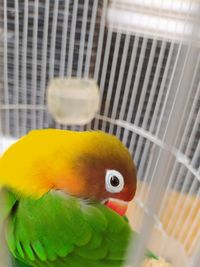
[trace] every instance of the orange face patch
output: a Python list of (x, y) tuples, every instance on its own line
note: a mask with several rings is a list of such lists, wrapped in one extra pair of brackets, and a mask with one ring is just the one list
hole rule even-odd
[(73, 174), (69, 175), (71, 176), (67, 176), (67, 178), (63, 177), (56, 179), (54, 186), (55, 189), (61, 190), (65, 191), (65, 192), (75, 196), (82, 196), (84, 193), (85, 189), (85, 185), (84, 180), (77, 176)]

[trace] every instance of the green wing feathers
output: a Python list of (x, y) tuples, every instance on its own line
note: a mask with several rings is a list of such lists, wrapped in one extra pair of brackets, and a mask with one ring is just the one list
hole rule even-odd
[(64, 267), (117, 267), (122, 266), (126, 254), (126, 250), (131, 236), (131, 230), (127, 222), (117, 214), (100, 203), (90, 203), (71, 197), (66, 196), (62, 193), (51, 191), (38, 200), (26, 199), (21, 199), (18, 203), (14, 213), (10, 216), (6, 236), (9, 248), (13, 255), (21, 261), (33, 266)]
[(10, 213), (17, 200), (15, 196), (9, 191), (5, 189), (1, 189), (0, 192), (0, 204), (1, 202), (0, 209), (0, 221), (3, 222), (7, 217)]

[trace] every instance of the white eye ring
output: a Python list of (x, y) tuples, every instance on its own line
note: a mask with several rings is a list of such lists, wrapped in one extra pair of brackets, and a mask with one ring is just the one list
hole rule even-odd
[[(118, 193), (122, 191), (124, 187), (124, 179), (120, 172), (119, 172), (115, 170), (107, 170), (105, 180), (106, 190), (111, 193)], [(114, 177), (114, 181), (113, 179)]]

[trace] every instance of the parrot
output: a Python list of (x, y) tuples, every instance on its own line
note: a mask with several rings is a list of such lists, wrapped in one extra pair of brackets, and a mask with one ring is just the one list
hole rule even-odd
[(85, 131), (81, 132), (57, 129), (42, 129), (31, 131), (9, 147), (0, 158), (0, 186), (4, 204), (0, 211), (3, 222), (0, 231), (5, 238), (5, 242), (12, 259), (12, 266), (21, 267), (119, 267), (124, 266), (128, 245), (135, 234), (131, 228), (125, 215), (129, 203), (135, 195), (137, 182), (137, 172), (136, 167), (128, 150), (116, 136), (100, 131)]

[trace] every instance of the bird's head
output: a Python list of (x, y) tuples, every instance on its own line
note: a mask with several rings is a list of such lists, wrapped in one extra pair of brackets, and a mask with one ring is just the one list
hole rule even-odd
[(39, 197), (47, 192), (51, 190), (60, 190), (73, 196), (93, 201), (100, 201), (120, 214), (124, 215), (128, 203), (134, 196), (136, 189), (136, 169), (132, 159), (128, 151), (120, 141), (116, 137), (99, 131), (83, 132), (76, 132), (61, 130), (48, 129), (46, 130), (39, 130), (33, 131), (26, 135), (13, 145), (5, 152), (0, 161), (0, 184), (14, 190), (24, 196)]

